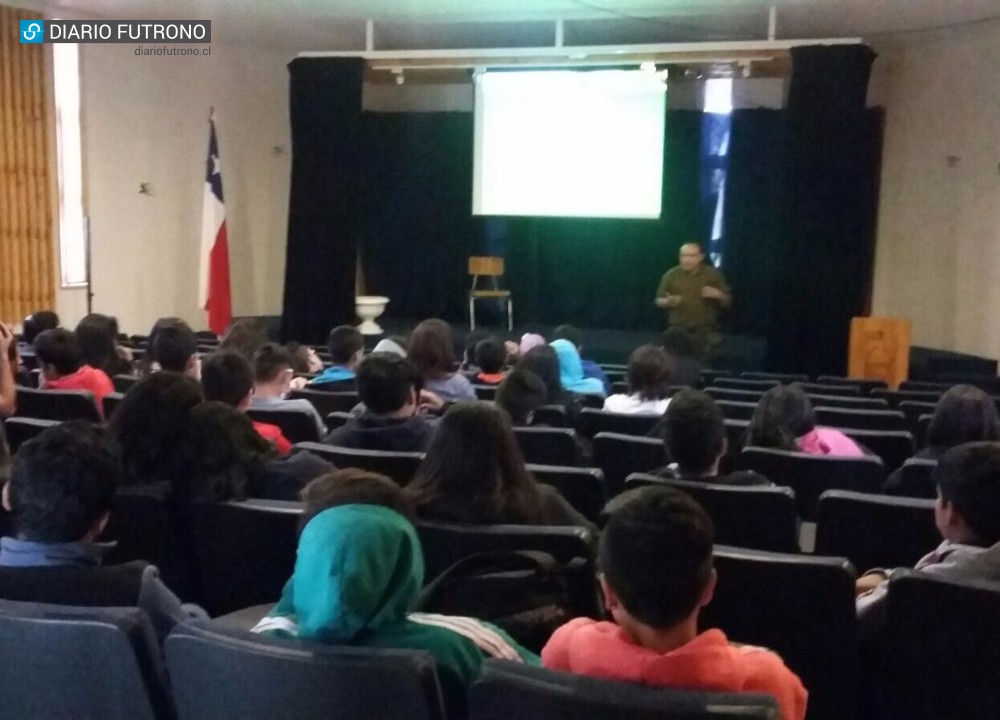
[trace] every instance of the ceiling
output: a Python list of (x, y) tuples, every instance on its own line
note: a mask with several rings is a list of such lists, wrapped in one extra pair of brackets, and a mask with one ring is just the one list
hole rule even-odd
[(566, 45), (601, 45), (712, 40), (750, 40), (767, 38), (769, 5), (778, 7), (778, 38), (862, 37), (877, 41), (908, 36), (915, 31), (946, 26), (974, 24), (994, 18), (1000, 20), (1000, 0), (169, 0), (13, 0), (13, 4), (43, 12), (52, 17), (123, 19), (212, 19), (214, 41), (244, 43), (295, 50), (345, 50), (364, 49), (364, 19), (374, 19), (376, 49), (429, 48), (522, 47), (552, 45), (555, 19), (564, 19)]

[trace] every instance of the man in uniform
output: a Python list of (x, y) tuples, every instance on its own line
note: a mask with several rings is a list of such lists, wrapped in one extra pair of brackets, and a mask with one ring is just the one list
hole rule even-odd
[(680, 248), (680, 264), (665, 273), (658, 287), (655, 302), (657, 306), (669, 310), (669, 325), (682, 328), (691, 333), (699, 353), (707, 358), (720, 340), (718, 321), (720, 309), (731, 304), (731, 293), (729, 285), (723, 276), (714, 266), (704, 263), (704, 255), (698, 243), (687, 243)]

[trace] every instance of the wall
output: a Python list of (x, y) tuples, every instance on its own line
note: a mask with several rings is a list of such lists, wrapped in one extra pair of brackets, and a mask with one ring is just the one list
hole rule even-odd
[[(81, 45), (81, 100), (86, 206), (91, 218), (94, 311), (118, 315), (123, 332), (145, 333), (160, 315), (177, 315), (199, 328), (205, 327), (205, 314), (197, 305), (198, 252), (210, 106), (215, 106), (227, 211), (234, 315), (280, 314), (290, 167), (287, 66), (293, 52), (215, 43), (209, 57), (135, 56), (133, 45)], [(71, 326), (86, 312), (85, 290), (64, 290), (57, 292), (57, 308), (65, 324)], [(149, 183), (151, 195), (139, 194), (140, 183)]]
[(1000, 358), (1000, 131), (1000, 95), (997, 91), (996, 70), (1000, 63), (1000, 21), (973, 28), (908, 38), (904, 44), (880, 48), (871, 90), (871, 102), (884, 105), (887, 113), (873, 305), (875, 314), (904, 316), (912, 319), (914, 344)]

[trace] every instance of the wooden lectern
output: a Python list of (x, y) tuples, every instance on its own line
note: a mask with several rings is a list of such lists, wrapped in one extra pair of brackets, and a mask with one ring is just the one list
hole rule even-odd
[(906, 319), (885, 317), (854, 317), (851, 324), (848, 377), (859, 379), (881, 379), (886, 381), (891, 389), (896, 389), (908, 376), (911, 329), (910, 321)]

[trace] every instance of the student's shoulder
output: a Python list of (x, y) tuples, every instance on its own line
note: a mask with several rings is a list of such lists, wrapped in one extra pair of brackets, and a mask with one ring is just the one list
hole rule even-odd
[(789, 668), (778, 654), (766, 648), (749, 645), (731, 644), (730, 648), (743, 666), (746, 679), (745, 691), (758, 691), (772, 693), (780, 697), (789, 693), (805, 697), (805, 689), (799, 677)]

